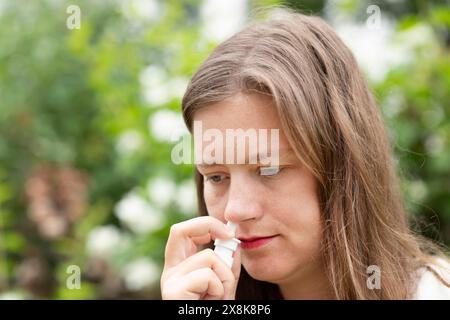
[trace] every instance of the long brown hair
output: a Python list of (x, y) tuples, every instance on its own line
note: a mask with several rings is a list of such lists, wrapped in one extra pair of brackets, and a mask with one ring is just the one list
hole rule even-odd
[[(291, 13), (281, 19), (258, 23), (248, 27), (219, 45), (200, 67), (192, 78), (182, 101), (183, 118), (191, 132), (194, 114), (200, 108), (223, 100), (241, 92), (246, 93), (255, 92), (271, 96), (278, 113), (285, 134), (300, 161), (313, 173), (319, 183), (319, 197), (324, 228), (322, 250), (328, 277), (337, 299), (405, 299), (413, 297), (417, 282), (416, 270), (433, 262), (431, 254), (440, 254), (445, 258), (439, 246), (413, 233), (404, 206), (390, 146), (381, 114), (353, 55), (330, 27), (321, 18)], [(237, 298), (282, 298), (276, 285), (254, 280), (243, 270), (239, 282)], [(382, 273), (381, 289), (370, 290), (367, 285), (367, 268), (370, 264), (378, 266)], [(203, 195), (203, 177), (196, 171), (196, 182), (200, 215), (208, 215)]]

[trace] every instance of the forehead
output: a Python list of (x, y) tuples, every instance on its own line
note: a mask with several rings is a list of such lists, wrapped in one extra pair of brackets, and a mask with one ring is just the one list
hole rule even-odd
[(214, 163), (221, 164), (242, 164), (246, 163), (251, 164), (259, 163), (264, 164), (278, 165), (280, 157), (284, 158), (292, 153), (291, 147), (284, 135), (276, 109), (272, 102), (271, 97), (258, 94), (244, 95), (242, 94), (220, 102), (202, 108), (194, 115), (194, 132), (195, 160), (197, 164), (210, 164)]
[(273, 128), (278, 127), (279, 123), (277, 114), (270, 97), (260, 94), (239, 94), (223, 101), (206, 106), (200, 109), (195, 113), (194, 120), (198, 121), (202, 121), (204, 126), (212, 127), (220, 129), (237, 128)]
[(275, 107), (270, 96), (254, 93), (252, 94), (238, 94), (226, 100), (203, 107), (196, 112), (194, 117), (194, 121), (201, 121), (204, 130), (211, 129), (217, 129), (224, 133), (229, 129), (240, 129), (244, 130), (253, 129), (279, 129), (279, 142), (280, 148), (289, 146), (281, 128), (281, 124)]

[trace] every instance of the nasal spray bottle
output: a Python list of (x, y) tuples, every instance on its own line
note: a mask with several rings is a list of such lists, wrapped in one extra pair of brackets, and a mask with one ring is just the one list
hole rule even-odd
[[(220, 239), (216, 239), (214, 243), (215, 247), (214, 252), (231, 268), (233, 264), (233, 254), (236, 250), (241, 241), (235, 238), (230, 239), (226, 240)], [(227, 227), (235, 234), (237, 226), (236, 224), (229, 221), (228, 220)]]

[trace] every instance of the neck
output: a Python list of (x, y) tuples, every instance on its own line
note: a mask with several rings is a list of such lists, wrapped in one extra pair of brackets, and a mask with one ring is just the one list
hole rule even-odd
[(317, 261), (303, 268), (286, 279), (278, 283), (280, 291), (284, 299), (289, 300), (329, 300), (334, 299), (334, 297), (332, 289), (324, 269), (323, 263)]

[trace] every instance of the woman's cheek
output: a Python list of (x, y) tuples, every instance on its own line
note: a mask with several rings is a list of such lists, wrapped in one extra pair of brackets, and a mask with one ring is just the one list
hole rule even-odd
[(225, 207), (223, 203), (224, 199), (223, 196), (216, 191), (205, 185), (204, 190), (204, 196), (205, 202), (208, 212), (209, 215), (214, 217), (220, 219), (223, 214)]

